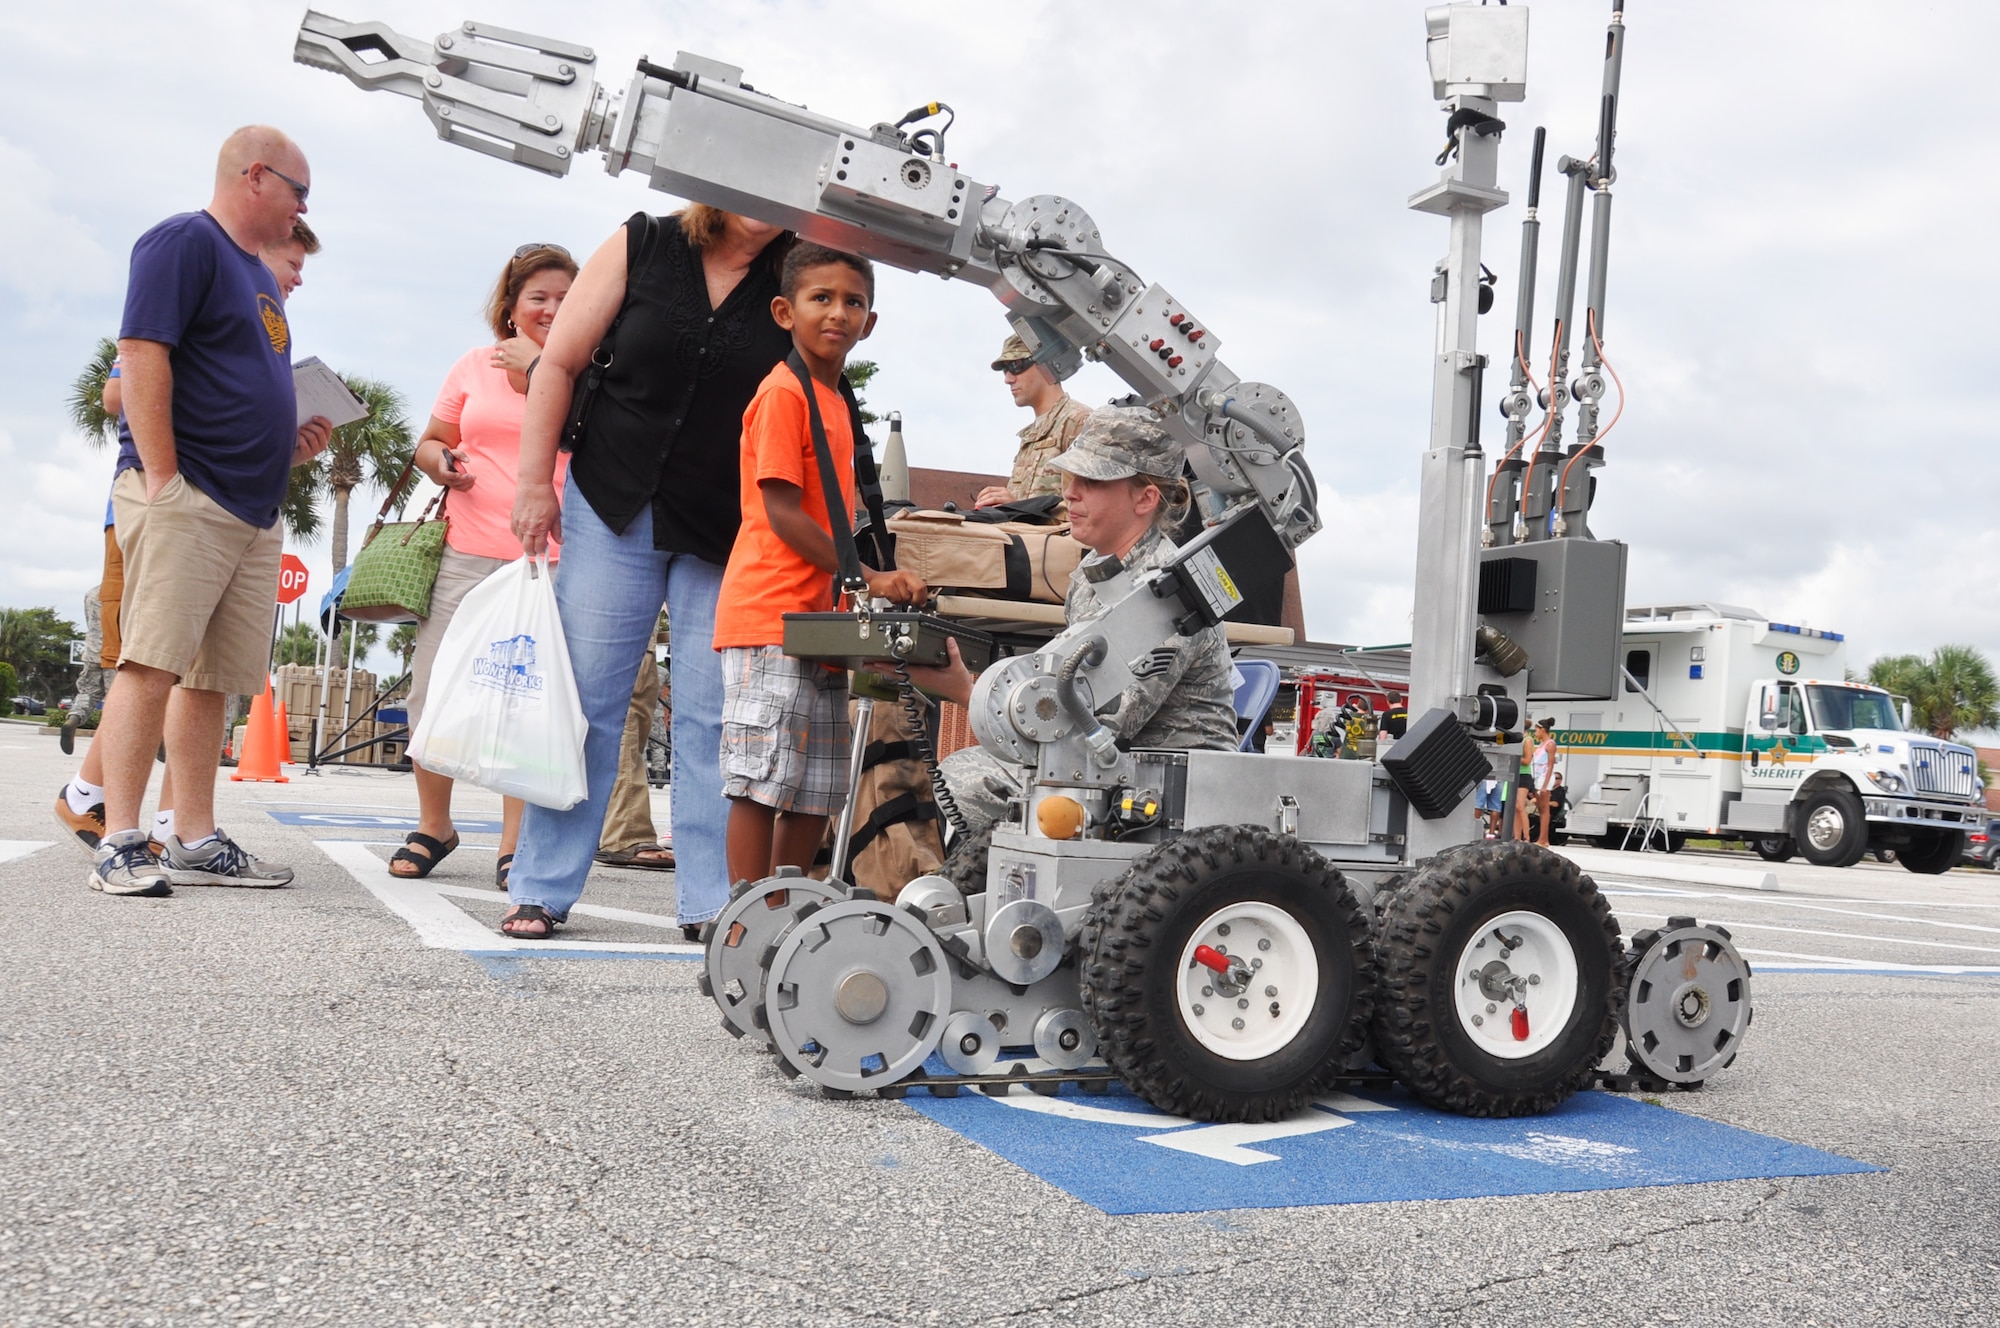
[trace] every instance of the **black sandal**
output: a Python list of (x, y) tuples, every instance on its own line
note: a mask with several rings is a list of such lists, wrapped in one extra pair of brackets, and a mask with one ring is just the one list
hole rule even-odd
[(511, 864), (515, 857), (515, 853), (505, 853), (498, 856), (496, 863), (496, 887), (503, 891), (508, 890)]
[[(413, 832), (406, 836), (403, 846), (389, 859), (390, 863), (407, 862), (417, 867), (413, 873), (397, 873), (391, 868), (390, 874), (397, 879), (408, 880), (425, 879), (440, 862), (460, 845), (460, 837), (455, 831), (448, 843), (418, 832)], [(410, 850), (413, 845), (426, 851), (429, 857), (421, 857)]]
[[(557, 920), (539, 905), (528, 904), (513, 907), (504, 915), (499, 925), (500, 934), (516, 939), (545, 940), (551, 937), (557, 925)], [(539, 930), (526, 930), (527, 927), (539, 927)]]

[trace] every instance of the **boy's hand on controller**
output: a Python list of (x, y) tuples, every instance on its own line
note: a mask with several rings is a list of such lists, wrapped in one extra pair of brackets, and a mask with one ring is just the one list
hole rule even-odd
[(919, 577), (907, 571), (895, 570), (885, 572), (864, 568), (863, 575), (867, 582), (871, 597), (885, 598), (896, 604), (920, 607), (928, 598), (928, 589)]

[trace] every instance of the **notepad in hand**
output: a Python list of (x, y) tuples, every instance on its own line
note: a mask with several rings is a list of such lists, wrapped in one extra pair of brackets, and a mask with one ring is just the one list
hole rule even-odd
[(294, 364), (294, 382), (297, 401), (297, 424), (302, 425), (315, 416), (324, 416), (335, 428), (366, 418), (370, 413), (369, 409), (328, 366), (315, 356)]

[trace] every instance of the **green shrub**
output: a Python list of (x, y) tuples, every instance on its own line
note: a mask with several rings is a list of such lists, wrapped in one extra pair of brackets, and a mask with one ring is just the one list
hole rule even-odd
[(0, 716), (11, 715), (13, 707), (11, 698), (15, 695), (18, 687), (18, 677), (14, 666), (6, 661), (0, 659)]

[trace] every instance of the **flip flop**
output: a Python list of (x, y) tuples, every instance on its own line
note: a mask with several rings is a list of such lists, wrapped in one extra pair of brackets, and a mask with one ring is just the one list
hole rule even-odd
[[(413, 864), (418, 870), (408, 873), (398, 873), (391, 866), (391, 875), (401, 880), (420, 880), (426, 878), (439, 863), (460, 845), (460, 837), (455, 831), (449, 841), (445, 842), (419, 832), (413, 832), (405, 837), (404, 845), (389, 859), (390, 863), (405, 862)], [(411, 851), (411, 846), (423, 849), (429, 856), (423, 857)]]
[(650, 870), (674, 870), (675, 860), (671, 850), (655, 845), (648, 845), (628, 850), (612, 851), (601, 851), (594, 855), (594, 860), (601, 865)]
[(498, 856), (496, 863), (496, 887), (504, 892), (508, 888), (511, 864), (515, 857), (515, 853), (506, 853)]
[(528, 904), (513, 907), (504, 915), (499, 925), (499, 930), (502, 934), (514, 939), (548, 940), (557, 926), (557, 920), (539, 905)]

